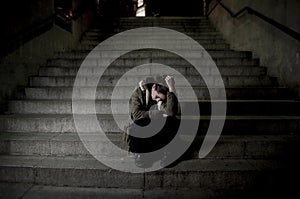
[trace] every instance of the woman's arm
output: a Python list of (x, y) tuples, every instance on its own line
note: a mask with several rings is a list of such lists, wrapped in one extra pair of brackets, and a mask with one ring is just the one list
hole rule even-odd
[(165, 80), (169, 90), (168, 94), (167, 92), (166, 101), (165, 110), (167, 115), (170, 116), (174, 116), (178, 115), (179, 111), (178, 100), (176, 94), (175, 85), (175, 81), (173, 76), (167, 75), (165, 78)]
[(143, 105), (142, 98), (142, 91), (140, 91), (137, 89), (133, 94), (130, 100), (130, 109), (131, 117), (133, 120), (134, 121), (141, 119), (149, 118), (149, 111), (146, 107), (144, 103)]

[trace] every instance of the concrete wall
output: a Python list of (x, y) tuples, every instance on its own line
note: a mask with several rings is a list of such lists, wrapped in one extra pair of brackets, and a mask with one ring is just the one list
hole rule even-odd
[[(58, 26), (54, 25), (52, 29), (35, 38), (21, 46), (16, 50), (6, 56), (1, 58), (0, 63), (0, 113), (5, 111), (7, 100), (15, 97), (15, 94), (17, 86), (28, 86), (28, 77), (32, 75), (37, 75), (38, 73), (39, 66), (46, 64), (47, 59), (51, 58), (56, 51), (64, 51), (75, 48), (79, 44), (82, 33), (86, 31), (92, 22), (94, 12), (91, 10), (86, 10), (79, 18), (72, 22), (72, 33), (66, 31)], [(14, 24), (14, 20), (5, 25), (10, 28), (12, 32), (16, 32), (17, 30), (21, 30), (18, 23)], [(36, 15), (33, 9), (31, 10), (32, 16), (32, 21), (35, 21)], [(44, 8), (45, 14), (45, 18), (50, 13), (45, 11), (50, 8)], [(53, 3), (50, 4), (46, 3), (45, 6), (49, 6), (53, 9)], [(32, 25), (27, 18), (28, 25)], [(30, 9), (37, 7), (29, 6)], [(13, 26), (17, 26), (14, 30)], [(41, 3), (42, 1), (37, 1)]]
[(18, 49), (1, 60), (0, 67), (0, 98), (1, 106), (0, 111), (3, 111), (5, 108), (5, 104), (6, 100), (14, 97), (14, 93), (17, 86), (26, 86), (28, 82), (28, 77), (32, 75), (37, 75), (39, 66), (46, 64), (46, 60), (53, 55), (54, 51), (67, 50), (65, 49), (71, 48), (76, 45), (75, 38), (71, 34), (64, 30), (58, 27), (54, 26), (51, 30), (41, 35), (22, 46)]
[(8, 1), (5, 1), (5, 4), (1, 5), (0, 10), (1, 34), (1, 39), (5, 39), (15, 34), (17, 34), (35, 24), (47, 18), (52, 16), (54, 13), (54, 1), (52, 0), (12, 0)]
[[(252, 15), (246, 14), (234, 20), (221, 6), (217, 6), (216, 8), (209, 17), (230, 44), (233, 49), (238, 50), (249, 50), (253, 52), (255, 57), (260, 58), (261, 64), (263, 66), (267, 66), (269, 74), (278, 78), (281, 85), (286, 85), (299, 91), (300, 79), (300, 42), (292, 38), (271, 25)], [(300, 19), (299, 15), (300, 5), (300, 0), (235, 0), (223, 0), (222, 3), (235, 13), (244, 7), (248, 6), (258, 11), (280, 23), (300, 33)], [(213, 0), (211, 4), (212, 6), (215, 2)]]
[(87, 8), (81, 16), (80, 14), (80, 17), (72, 22), (72, 34), (75, 38), (80, 39), (81, 39), (82, 34), (90, 27), (92, 23), (94, 18), (97, 11), (96, 8), (96, 4), (95, 0), (88, 0), (90, 1), (84, 0), (74, 0), (73, 3), (73, 10), (77, 10), (81, 9), (80, 7), (80, 6), (83, 7), (82, 9)]

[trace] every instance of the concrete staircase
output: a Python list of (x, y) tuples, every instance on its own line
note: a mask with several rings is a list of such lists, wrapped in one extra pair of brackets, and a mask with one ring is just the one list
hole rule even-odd
[[(198, 98), (196, 102), (188, 99), (182, 101), (182, 106), (187, 107), (194, 103), (198, 103), (201, 109), (201, 117), (191, 117), (190, 120), (199, 120), (199, 132), (190, 149), (191, 158), (180, 162), (177, 166), (143, 174), (132, 174), (113, 170), (94, 159), (84, 147), (76, 132), (72, 112), (72, 94), (75, 77), (84, 58), (97, 44), (110, 35), (102, 28), (105, 22), (101, 21), (83, 37), (81, 44), (78, 48), (68, 52), (58, 52), (55, 57), (48, 60), (48, 65), (40, 67), (39, 75), (30, 77), (28, 87), (18, 89), (18, 98), (10, 101), (8, 113), (0, 116), (0, 197), (7, 198), (66, 198), (66, 196), (74, 198), (162, 198), (166, 197), (181, 198), (258, 198), (292, 194), (295, 188), (290, 181), (298, 176), (296, 160), (298, 159), (300, 122), (300, 103), (287, 88), (278, 85), (275, 78), (268, 76), (266, 67), (260, 65), (258, 59), (253, 58), (251, 52), (233, 51), (215, 28), (204, 18), (123, 18), (118, 22), (111, 35), (132, 28), (148, 26), (167, 27), (184, 33), (195, 39), (207, 50), (218, 66), (226, 88), (228, 110), (225, 125), (220, 139), (211, 153), (204, 159), (195, 158), (210, 120), (210, 104), (223, 105), (223, 101), (211, 101), (205, 84), (189, 63), (174, 54), (159, 50), (142, 49), (129, 53), (117, 59), (105, 72), (98, 86), (96, 96), (96, 110), (99, 122), (106, 127), (108, 137), (116, 144), (122, 147), (120, 130), (115, 124), (111, 115), (111, 100), (112, 89), (123, 74), (138, 65), (155, 62), (171, 66), (187, 78), (193, 87)], [(81, 97), (75, 100), (82, 108), (82, 114), (90, 114), (90, 110), (85, 107), (86, 102), (90, 100), (85, 93), (91, 92), (90, 82), (97, 67), (97, 58), (88, 60), (90, 67), (85, 70), (87, 76), (80, 77), (82, 83), (79, 89)], [(125, 93), (132, 93), (131, 86), (136, 84), (143, 76), (139, 76), (137, 70), (137, 75), (132, 75), (122, 88)], [(120, 96), (116, 101), (124, 108), (117, 110), (120, 115), (127, 116), (127, 102)], [(177, 79), (178, 93), (184, 95), (185, 89)], [(207, 69), (207, 75), (214, 81), (214, 71)], [(149, 71), (149, 75), (162, 73), (158, 70)], [(218, 93), (220, 88), (215, 86), (214, 91)], [(188, 135), (182, 140), (190, 140)], [(177, 38), (169, 38), (171, 42)], [(218, 120), (218, 116), (211, 119)]]

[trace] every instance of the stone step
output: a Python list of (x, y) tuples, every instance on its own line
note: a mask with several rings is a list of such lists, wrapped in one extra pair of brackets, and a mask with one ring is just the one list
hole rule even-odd
[[(38, 185), (26, 183), (0, 183), (0, 192), (4, 198), (9, 199), (19, 198), (28, 199), (40, 199), (41, 197), (45, 198), (68, 199), (86, 199), (84, 198), (93, 199), (105, 198), (114, 199), (152, 199), (165, 198), (180, 199), (184, 198), (193, 199), (198, 199), (199, 197), (202, 199), (216, 199), (233, 198), (231, 199), (246, 198), (253, 195), (252, 198), (256, 198), (264, 193), (269, 196), (272, 194), (278, 196), (278, 189), (276, 193), (272, 190), (259, 189), (255, 191), (253, 190), (226, 189), (200, 188), (195, 188), (191, 189), (181, 188), (174, 189), (170, 188), (143, 189), (113, 188), (85, 187), (48, 186), (44, 185)], [(287, 195), (294, 196), (289, 191)], [(287, 196), (285, 192), (284, 196)]]
[(262, 185), (267, 185), (270, 179), (277, 179), (280, 168), (285, 167), (276, 161), (264, 160), (250, 160), (232, 159), (228, 160), (224, 159), (214, 160), (207, 159), (199, 160), (197, 159), (180, 162), (176, 167), (162, 170), (156, 172), (135, 174), (117, 171), (111, 169), (92, 158), (84, 157), (51, 157), (19, 156), (1, 156), (0, 176), (1, 182), (18, 182), (58, 186), (94, 187), (111, 188), (134, 188), (143, 189), (166, 188), (208, 188), (213, 187), (217, 189), (228, 189), (233, 188), (237, 189), (258, 188)]
[[(204, 86), (208, 85), (212, 87), (220, 85), (220, 83), (223, 80), (225, 87), (245, 86), (276, 86), (276, 79), (266, 76), (226, 76), (222, 77), (222, 80), (217, 76), (213, 75), (207, 76), (203, 76), (206, 78), (207, 82), (206, 82), (200, 77), (196, 75), (185, 76), (185, 79), (175, 76), (176, 81), (176, 85), (180, 87), (186, 85), (186, 80), (188, 80), (191, 86)], [(35, 77), (30, 77), (29, 84), (32, 87), (45, 87), (43, 86), (52, 87), (69, 87), (74, 85), (75, 77), (69, 76), (58, 77), (48, 76), (33, 76)], [(147, 77), (147, 75), (137, 75), (124, 77), (123, 76), (121, 86), (132, 86), (134, 87), (139, 84), (139, 82)], [(79, 76), (81, 77), (76, 77), (77, 81), (77, 86), (81, 86), (86, 87), (94, 85), (98, 78), (97, 76)], [(100, 81), (98, 85), (105, 86), (116, 86), (121, 76), (102, 76)]]
[[(153, 63), (158, 63), (173, 67), (183, 66), (188, 67), (192, 67), (192, 65), (182, 58), (178, 57), (152, 57), (154, 56), (144, 57), (133, 58), (125, 56), (120, 57), (111, 64), (112, 66), (129, 67), (140, 66), (138, 65)], [(259, 59), (245, 58), (215, 58), (213, 60), (216, 65), (220, 67), (223, 66), (259, 66)], [(51, 59), (47, 61), (47, 65), (50, 66), (73, 67), (80, 67), (83, 61), (82, 59), (66, 59), (59, 58), (55, 59)], [(85, 58), (85, 67), (107, 67), (106, 62), (111, 60), (111, 58), (104, 58), (98, 57), (100, 58)], [(211, 68), (212, 60), (208, 58), (200, 58), (194, 57), (196, 58), (190, 58), (190, 60), (197, 63), (201, 63), (201, 68), (207, 68), (205, 67)]]
[[(125, 66), (132, 67), (144, 64), (153, 63), (158, 63), (176, 67), (181, 66), (187, 66), (185, 67), (192, 66), (186, 60), (179, 57), (147, 57), (131, 58), (126, 56), (120, 57), (111, 64), (114, 66), (118, 66), (122, 67)], [(213, 59), (214, 63), (218, 66), (259, 66), (259, 59), (239, 58), (217, 58)], [(66, 59), (59, 58), (55, 59), (50, 59), (46, 62), (48, 66), (58, 66), (73, 67), (77, 66), (78, 67), (82, 64), (83, 60), (81, 59)], [(100, 58), (85, 58), (85, 67), (107, 67), (103, 64), (110, 60), (110, 58), (104, 58), (98, 57)], [(208, 58), (200, 58), (194, 57), (196, 58), (191, 58), (191, 61), (201, 64), (203, 68), (212, 66), (211, 65), (212, 60)]]
[[(268, 99), (272, 100), (277, 99), (287, 99), (296, 98), (284, 87), (227, 87), (226, 90), (226, 95), (227, 99)], [(73, 87), (28, 87), (26, 88), (19, 88), (17, 94), (17, 99), (50, 99), (48, 100), (57, 99), (72, 99)], [(96, 95), (96, 99), (112, 99), (112, 87), (102, 87), (97, 88)], [(210, 99), (210, 95), (206, 87), (194, 87), (195, 95), (200, 99), (205, 100)], [(79, 93), (74, 96), (81, 96), (77, 99), (90, 99), (89, 95), (93, 92), (93, 88), (89, 87), (79, 88), (75, 91)], [(177, 90), (178, 95), (184, 96), (188, 94), (185, 87), (178, 87)], [(221, 99), (222, 95), (220, 93), (222, 89), (218, 88), (211, 88), (212, 92)], [(125, 93), (132, 93), (133, 89), (132, 87), (125, 87), (125, 86), (120, 89)], [(123, 95), (119, 95), (117, 99), (124, 99)]]
[[(209, 40), (220, 41), (218, 40), (224, 41), (223, 37), (219, 35), (200, 35), (192, 34), (192, 36), (191, 36), (194, 40), (201, 41)], [(101, 34), (97, 34), (99, 35), (93, 35), (95, 36), (90, 35), (90, 36), (85, 35), (82, 37), (82, 41), (97, 41), (99, 42), (104, 40), (104, 39), (114, 35)], [(182, 37), (174, 36), (169, 35), (169, 38), (168, 35), (161, 34), (160, 36), (155, 36), (159, 39), (163, 38), (172, 39), (181, 39), (182, 41)], [(153, 37), (154, 36), (146, 33), (138, 35), (147, 37), (149, 36)]]
[(108, 28), (106, 27), (101, 27), (97, 29), (90, 29), (84, 33), (86, 34), (90, 34), (88, 33), (95, 34), (101, 34), (106, 33), (111, 34), (115, 34), (129, 30), (140, 29), (139, 31), (144, 31), (141, 29), (146, 28), (154, 28), (167, 29), (179, 32), (186, 34), (207, 33), (216, 33), (219, 35), (221, 35), (218, 31), (213, 25), (209, 24), (201, 24), (187, 25), (179, 24), (175, 25), (165, 24), (141, 24), (135, 23), (137, 24), (121, 24), (112, 28), (110, 28), (108, 32)]
[[(113, 24), (114, 29), (125, 28), (148, 27), (154, 27), (173, 28), (180, 28), (184, 29), (193, 28), (207, 28), (205, 27), (211, 28), (215, 28), (215, 26), (209, 22), (188, 22), (182, 22), (173, 23), (169, 21), (154, 21), (134, 22), (129, 22), (121, 21), (118, 23)], [(95, 32), (103, 30), (103, 28), (107, 27), (109, 25), (113, 25), (107, 23), (102, 25), (100, 23), (98, 26), (94, 26), (89, 29), (89, 31), (93, 31)]]
[[(189, 24), (175, 24), (159, 23), (155, 24), (147, 23), (130, 23), (132, 24), (126, 23), (122, 23), (117, 26), (114, 27), (113, 31), (118, 32), (120, 32), (131, 29), (147, 27), (157, 27), (162, 28), (171, 29), (184, 32), (215, 32), (217, 31), (215, 27), (213, 25), (209, 24), (193, 24), (195, 25)], [(86, 32), (89, 33), (103, 33), (103, 30), (106, 28), (104, 27), (100, 28), (96, 28), (90, 29)]]
[[(223, 130), (223, 134), (278, 134), (286, 134), (299, 133), (300, 129), (300, 116), (227, 116)], [(12, 114), (10, 115), (0, 115), (0, 130), (11, 132), (18, 132), (22, 131), (27, 132), (43, 132), (47, 133), (60, 132), (76, 132), (73, 116), (72, 114)], [(123, 115), (102, 115), (98, 114), (97, 116), (99, 123), (93, 123), (91, 119), (94, 115), (78, 115), (77, 117), (83, 122), (86, 127), (85, 132), (95, 132), (99, 131), (97, 124), (99, 124), (105, 132), (120, 132), (131, 120), (127, 114)], [(217, 123), (222, 120), (222, 116), (201, 116), (201, 118), (197, 116), (182, 116), (182, 120), (184, 120), (185, 125), (192, 125), (196, 122), (199, 122), (198, 134), (202, 134), (205, 133), (211, 119)], [(116, 125), (115, 118), (119, 121), (120, 128)]]
[[(206, 27), (206, 26), (210, 27), (214, 27), (210, 21), (184, 21), (178, 20), (180, 21), (168, 20), (163, 20), (165, 21), (159, 20), (152, 21), (148, 20), (149, 21), (121, 21), (114, 23), (116, 24), (115, 27), (138, 26), (159, 26), (178, 27)], [(90, 28), (91, 31), (95, 31), (102, 30), (103, 26), (101, 25), (105, 24), (106, 25), (110, 22), (101, 22), (103, 23), (95, 24)]]
[[(172, 37), (165, 35), (166, 36), (151, 37), (150, 41), (161, 42), (167, 42), (165, 41), (174, 42), (181, 42), (188, 41), (187, 39), (183, 39), (180, 37)], [(196, 38), (192, 38), (195, 40), (200, 44), (202, 45), (207, 44), (224, 44), (227, 42), (223, 39), (205, 39), (199, 38), (201, 39)], [(83, 38), (80, 43), (82, 45), (93, 45), (95, 46), (101, 43), (103, 40), (87, 38)], [(127, 44), (127, 42), (119, 42), (119, 45), (123, 45)], [(147, 40), (147, 37), (145, 37), (145, 40)], [(142, 35), (139, 36), (142, 37)]]
[[(172, 21), (139, 21), (141, 22), (133, 21), (134, 22), (127, 21), (129, 22), (124, 21), (120, 21), (115, 27), (122, 27), (120, 28), (127, 27), (169, 27), (180, 27), (184, 28), (189, 27), (215, 27), (213, 24), (208, 21), (204, 21), (200, 22), (199, 21), (193, 22), (188, 22), (180, 21), (176, 22)], [(98, 31), (103, 29), (103, 25), (102, 27), (100, 23), (99, 25), (91, 28), (90, 30), (93, 31)]]
[[(201, 20), (196, 20), (192, 21), (186, 20), (148, 20), (130, 21), (124, 21), (122, 20), (116, 23), (118, 24), (114, 27), (125, 26), (164, 26), (175, 27), (179, 26), (184, 27), (193, 27), (205, 26), (214, 27), (210, 21), (208, 20), (205, 21)], [(101, 24), (98, 24), (98, 26), (94, 26), (94, 27), (90, 29), (96, 31), (103, 28), (102, 27)]]
[(122, 17), (118, 19), (120, 23), (121, 22), (135, 22), (152, 21), (157, 21), (161, 22), (165, 21), (171, 23), (176, 23), (185, 21), (188, 22), (192, 23), (193, 22), (211, 22), (206, 18), (208, 17), (198, 16), (183, 17), (173, 16), (168, 16), (154, 17), (149, 16), (145, 17)]
[[(7, 133), (3, 132), (0, 135), (0, 154), (5, 155), (18, 155), (27, 156), (31, 155), (50, 156), (90, 156), (90, 154), (84, 146), (77, 133), (56, 133), (26, 132), (11, 132)], [(298, 136), (284, 135), (266, 135), (262, 136), (258, 135), (249, 135), (245, 136), (241, 135), (221, 135), (221, 136), (214, 148), (205, 158), (221, 158), (260, 159), (276, 159), (281, 158), (290, 153), (294, 150), (299, 149), (300, 137)], [(122, 135), (118, 134), (107, 134), (108, 138), (116, 145), (122, 147), (124, 144), (122, 140)], [(198, 158), (198, 152), (202, 142), (202, 137), (198, 137), (193, 145), (197, 145), (198, 151), (195, 146), (191, 146), (191, 150), (193, 150), (193, 156)], [(95, 136), (98, 134), (91, 134), (88, 143), (94, 145), (105, 144), (105, 141), (98, 140)], [(109, 147), (100, 155), (109, 156), (114, 156), (111, 149)], [(190, 138), (182, 136), (181, 140), (185, 142), (190, 142), (194, 140)]]
[[(149, 16), (145, 17), (122, 17), (117, 20), (121, 23), (124, 22), (133, 22), (131, 23), (140, 22), (145, 22), (149, 21), (158, 22), (163, 22), (174, 23), (187, 22), (192, 23), (199, 22), (210, 22), (210, 20), (205, 17), (200, 16), (194, 17), (184, 17), (170, 16), (166, 16), (154, 17)], [(98, 21), (101, 22), (101, 21), (102, 20)]]
[[(202, 25), (211, 24), (210, 20), (206, 19), (174, 19), (158, 18), (150, 18), (150, 20), (147, 16), (146, 18), (122, 19), (116, 22), (119, 24), (128, 24), (126, 25), (135, 24), (152, 24), (157, 25), (155, 24), (181, 25)], [(97, 24), (100, 26), (101, 24), (102, 23)]]
[[(267, 75), (267, 68), (259, 66), (218, 66), (219, 73), (223, 76), (263, 76)], [(151, 68), (142, 67), (134, 68), (131, 66), (124, 66), (120, 67), (111, 65), (108, 70), (104, 71), (103, 75), (123, 75), (129, 71), (133, 74), (141, 75), (140, 74), (152, 76), (155, 75), (161, 75), (162, 71), (159, 67), (151, 66)], [(54, 76), (58, 77), (63, 76), (76, 76), (78, 72), (79, 68), (75, 66), (74, 67), (52, 66), (41, 66), (39, 69), (39, 76)], [(173, 66), (172, 68), (179, 72), (184, 76), (189, 75), (193, 75), (198, 73), (196, 69), (188, 66)], [(102, 71), (102, 68), (96, 67), (87, 67), (82, 70), (86, 76), (95, 76), (95, 73)], [(211, 68), (206, 68), (208, 69), (203, 71), (202, 75), (217, 75), (216, 71)]]
[[(201, 32), (198, 34), (196, 34), (192, 32), (184, 32), (185, 35), (201, 43), (202, 41), (207, 43), (207, 40), (215, 41), (216, 43), (219, 42), (224, 42), (225, 41), (223, 37), (219, 34), (205, 33)], [(162, 33), (155, 35), (151, 34), (146, 32), (147, 33), (138, 33), (140, 34), (135, 33), (131, 33), (134, 37), (138, 37), (139, 38), (141, 37), (146, 38), (150, 38), (148, 39), (154, 38), (158, 40), (162, 40), (160, 39), (165, 38), (168, 40), (172, 39), (173, 40), (182, 40), (182, 41), (186, 40), (181, 37), (172, 35), (170, 35)], [(113, 36), (115, 34), (102, 33), (98, 33), (88, 32), (84, 34), (81, 40), (82, 41), (95, 41), (99, 42), (103, 41), (108, 38)]]
[[(201, 33), (212, 33), (217, 32), (216, 28), (211, 26), (209, 27), (188, 26), (187, 27), (179, 26), (161, 25), (154, 26), (152, 25), (141, 25), (143, 26), (135, 25), (129, 25), (125, 26), (123, 25), (118, 26), (120, 27), (114, 28), (113, 34), (114, 33), (118, 33), (123, 32), (129, 30), (140, 28), (149, 27), (157, 27), (166, 29), (170, 29), (176, 31), (184, 33), (196, 33), (194, 32)], [(86, 33), (101, 33), (104, 31), (89, 31)]]
[[(170, 20), (157, 20), (153, 21), (147, 20), (149, 21), (120, 21), (115, 23), (117, 23), (117, 27), (128, 26), (166, 26), (175, 27), (179, 26), (184, 27), (192, 27), (196, 26), (200, 27), (205, 26), (213, 27), (212, 23), (209, 21), (184, 21), (178, 20), (180, 21)], [(102, 29), (101, 24), (98, 24), (98, 26), (94, 25), (90, 30), (95, 31), (100, 30)]]
[[(138, 18), (140, 19), (129, 19), (131, 20), (125, 19), (120, 19), (120, 20), (116, 22), (120, 25), (127, 24), (125, 25), (136, 24), (157, 24), (174, 25), (180, 25), (184, 26), (193, 25), (204, 25), (211, 24), (210, 20), (206, 19), (168, 19), (164, 18), (148, 19)], [(96, 25), (92, 27), (95, 29), (97, 29)], [(101, 25), (101, 23), (97, 24), (100, 25)]]
[[(193, 32), (188, 32), (180, 33), (180, 31), (175, 31), (179, 34), (174, 34), (170, 35), (170, 33), (160, 32), (155, 34), (148, 31), (147, 29), (147, 32), (141, 32), (144, 30), (138, 30), (135, 33), (132, 29), (129, 36), (127, 33), (122, 35), (124, 40), (127, 40), (132, 41), (132, 39), (137, 38), (141, 40), (144, 39), (146, 40), (142, 42), (145, 42), (151, 40), (158, 41), (171, 42), (175, 43), (180, 41), (181, 42), (186, 42), (192, 38), (192, 39), (207, 42), (207, 40), (220, 40), (220, 42), (225, 41), (221, 34), (214, 34), (214, 32), (210, 32), (204, 33), (206, 32), (197, 31), (200, 33), (196, 34)], [(86, 32), (81, 39), (81, 41), (85, 41), (86, 42), (90, 40), (100, 39), (103, 40), (106, 38), (115, 36), (113, 35), (115, 34), (106, 34), (99, 32), (100, 33), (92, 32)]]
[[(185, 101), (180, 101), (180, 106), (184, 109), (186, 114), (193, 115), (197, 115), (199, 112), (188, 107), (200, 107), (200, 115), (211, 115), (211, 105), (218, 107), (223, 106), (226, 102), (227, 109), (226, 114), (229, 115), (292, 115), (296, 116), (300, 111), (300, 102), (292, 100), (238, 100), (218, 101), (201, 100), (199, 101)], [(8, 111), (9, 113), (28, 114), (72, 114), (72, 101), (70, 100), (9, 100)], [(96, 113), (101, 114), (112, 114), (112, 112), (122, 114), (129, 114), (128, 106), (128, 100), (97, 100), (95, 103)], [(82, 108), (80, 114), (91, 114), (93, 111), (86, 106), (92, 102), (88, 100), (75, 100), (73, 103)]]
[[(215, 59), (222, 58), (252, 58), (252, 53), (248, 51), (234, 51), (229, 50), (225, 51), (208, 51), (208, 52), (211, 57)], [(153, 51), (139, 50), (138, 53), (131, 53), (126, 55), (127, 58), (148, 57), (158, 57), (156, 58), (162, 57), (166, 57), (164, 58), (170, 57), (170, 54), (157, 51)], [(68, 52), (56, 52), (55, 56), (53, 57), (57, 58), (78, 59), (83, 59), (87, 56), (90, 51), (70, 51)], [(201, 52), (195, 51), (189, 51), (189, 57), (195, 58), (198, 57)], [(120, 53), (117, 51), (111, 51), (106, 58), (109, 58), (117, 56), (118, 58)], [(99, 58), (99, 55), (95, 54), (95, 55), (91, 54), (90, 57), (93, 58)], [(95, 56), (97, 57), (92, 57)]]
[[(202, 32), (181, 32), (191, 37), (196, 36), (223, 36), (220, 33), (216, 31), (206, 32), (200, 31)], [(101, 32), (86, 32), (85, 35), (88, 36), (100, 36), (107, 35), (111, 36), (120, 32), (117, 32), (119, 31), (111, 32), (108, 34), (104, 34), (104, 33), (100, 31)], [(130, 33), (134, 36), (136, 34), (136, 36), (138, 36), (142, 33), (139, 32), (139, 33)], [(160, 35), (167, 35), (164, 33), (160, 33)], [(144, 32), (143, 34), (145, 34)]]
[[(175, 48), (179, 50), (196, 50), (200, 47), (196, 46), (187, 45), (183, 42), (179, 43), (179, 42), (176, 44), (172, 43), (168, 44), (166, 44), (163, 46), (167, 49), (172, 48), (174, 49)], [(201, 46), (206, 50), (228, 50), (230, 49), (230, 45), (228, 44), (217, 43), (215, 44), (202, 44)], [(128, 43), (124, 44), (126, 45), (118, 44), (114, 45), (110, 44), (104, 44), (101, 46), (105, 49), (110, 50), (118, 49), (119, 50), (132, 50), (132, 47), (128, 45)], [(77, 50), (92, 50), (97, 46), (93, 45), (81, 45), (77, 47)], [(138, 44), (134, 47), (137, 49), (144, 48), (144, 44)], [(154, 43), (150, 43), (149, 46), (152, 46), (153, 44)]]
[[(78, 187), (52, 186), (38, 185), (27, 183), (14, 183), (0, 182), (0, 194), (2, 198), (9, 199), (16, 199), (20, 198), (25, 199), (53, 198), (60, 199), (82, 199), (86, 198), (93, 199), (103, 198), (118, 199), (134, 199), (145, 198), (145, 195), (153, 194), (160, 195), (165, 195), (165, 191), (161, 190), (151, 190), (145, 191), (142, 189), (131, 189), (109, 188), (87, 187)], [(209, 191), (194, 190), (194, 195), (196, 194), (209, 195)], [(177, 194), (181, 195), (185, 192), (183, 190), (175, 191)], [(172, 195), (171, 189), (169, 195)], [(147, 196), (148, 197), (152, 198), (154, 197)]]
[[(164, 20), (158, 19), (160, 20), (155, 19), (157, 20), (121, 20), (116, 22), (118, 26), (125, 26), (130, 25), (128, 26), (137, 25), (148, 25), (152, 26), (159, 25), (178, 26), (188, 27), (189, 26), (213, 26), (211, 22), (209, 20), (203, 21), (205, 20)], [(97, 30), (101, 29), (101, 23), (98, 23), (96, 27), (96, 23), (94, 26), (92, 26), (91, 30)]]

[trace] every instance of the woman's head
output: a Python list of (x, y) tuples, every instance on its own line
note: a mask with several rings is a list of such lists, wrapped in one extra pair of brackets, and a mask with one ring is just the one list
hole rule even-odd
[(167, 91), (168, 93), (168, 88), (159, 84), (153, 84), (151, 90), (151, 94), (152, 100), (157, 101), (164, 101), (166, 99)]
[(151, 89), (151, 94), (152, 100), (157, 101), (161, 101), (165, 100), (167, 93), (169, 90), (167, 86), (165, 81), (165, 77), (163, 76), (157, 76), (153, 78), (147, 78), (146, 81), (148, 85), (148, 88)]

